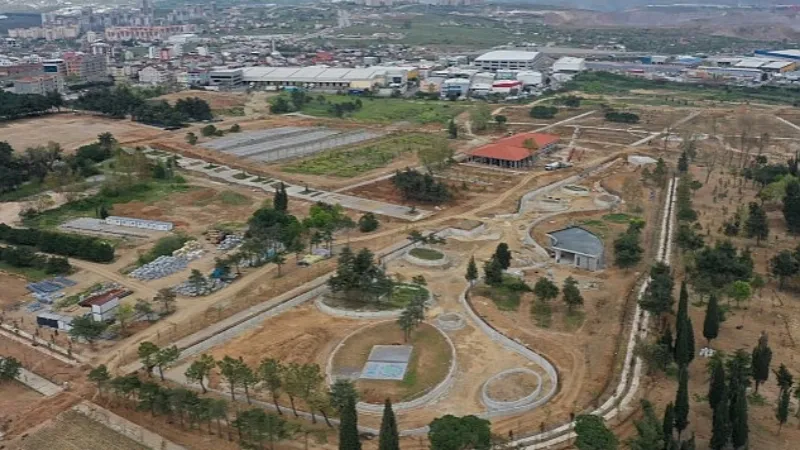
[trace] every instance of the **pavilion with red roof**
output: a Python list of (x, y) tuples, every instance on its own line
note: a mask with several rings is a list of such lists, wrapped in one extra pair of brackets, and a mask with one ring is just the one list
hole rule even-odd
[(538, 133), (522, 133), (504, 138), (476, 149), (469, 153), (468, 161), (508, 168), (524, 168), (531, 167), (538, 156), (553, 151), (560, 139), (558, 135)]

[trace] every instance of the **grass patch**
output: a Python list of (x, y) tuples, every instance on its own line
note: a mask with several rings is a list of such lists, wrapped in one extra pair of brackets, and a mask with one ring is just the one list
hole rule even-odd
[(346, 178), (357, 176), (375, 169), (387, 166), (395, 159), (405, 154), (441, 145), (442, 138), (427, 134), (410, 134), (410, 135), (390, 137), (376, 142), (352, 149), (344, 149), (327, 151), (283, 166), (281, 170), (292, 173), (333, 176)]
[(564, 318), (564, 324), (567, 331), (574, 331), (580, 328), (583, 324), (585, 320), (585, 311), (581, 310), (574, 310), (571, 312), (567, 312)]
[(159, 239), (151, 249), (146, 253), (140, 256), (138, 260), (138, 265), (144, 265), (156, 259), (161, 256), (166, 256), (170, 255), (175, 251), (181, 248), (186, 242), (190, 240), (188, 236), (181, 234), (176, 234), (174, 235), (166, 236)]
[(633, 219), (637, 218), (634, 216), (623, 213), (613, 213), (611, 214), (607, 214), (603, 216), (603, 219), (610, 222), (621, 224), (625, 224), (629, 223)]
[(103, 205), (110, 208), (117, 204), (122, 204), (136, 201), (148, 204), (158, 201), (172, 194), (180, 192), (186, 192), (193, 189), (186, 184), (156, 181), (150, 181), (116, 189), (112, 188), (103, 188), (97, 195), (67, 203), (57, 208), (49, 210), (23, 220), (24, 225), (29, 227), (46, 229), (55, 227), (70, 219), (80, 217), (95, 217), (99, 207)]
[(252, 204), (252, 199), (240, 193), (234, 191), (228, 190), (220, 192), (218, 196), (220, 201), (225, 205), (232, 206), (241, 206), (248, 205)]
[(40, 281), (44, 279), (52, 277), (52, 275), (48, 275), (45, 270), (28, 267), (16, 267), (0, 260), (0, 271), (19, 275), (25, 278), (29, 281), (34, 281), (32, 282)]
[(595, 234), (602, 238), (606, 236), (609, 231), (609, 227), (607, 223), (602, 220), (592, 219), (588, 219), (580, 222), (580, 225)]
[(444, 258), (444, 254), (436, 250), (427, 248), (415, 248), (410, 250), (409, 254), (414, 257), (425, 260), (433, 261), (440, 260)]
[[(371, 122), (388, 123), (400, 121), (408, 121), (421, 124), (436, 123), (444, 124), (465, 110), (465, 106), (452, 102), (443, 101), (413, 100), (397, 98), (370, 98), (341, 95), (323, 95), (325, 102), (319, 102), (320, 95), (314, 95), (312, 101), (304, 104), (301, 113), (321, 117), (335, 117), (331, 110), (331, 105), (341, 103), (354, 102), (357, 98), (361, 98), (362, 108), (352, 112), (344, 117), (363, 122)], [(285, 99), (291, 102), (291, 97), (287, 95)], [(274, 102), (279, 97), (275, 97), (270, 101)]]
[(423, 295), (426, 299), (430, 297), (430, 292), (425, 287), (414, 284), (403, 283), (394, 285), (390, 303), (392, 309), (404, 308), (412, 299), (416, 295)]
[(531, 288), (521, 280), (515, 277), (509, 275), (505, 275), (502, 284), (498, 286), (483, 285), (477, 288), (477, 294), (491, 299), (501, 311), (518, 311), (520, 304), (522, 295), (527, 292), (531, 292)]
[(233, 178), (241, 180), (243, 180), (251, 177), (252, 176), (244, 172), (241, 172), (234, 175), (233, 174)]
[(16, 189), (12, 191), (4, 193), (0, 196), (0, 202), (9, 202), (16, 201), (45, 192), (48, 188), (44, 183), (40, 183), (37, 181), (31, 181), (20, 186)]
[(749, 403), (752, 405), (757, 406), (764, 406), (768, 404), (768, 403), (765, 397), (764, 397), (759, 393), (753, 393), (748, 396)]
[(537, 325), (542, 328), (550, 328), (552, 321), (552, 308), (549, 303), (537, 300), (532, 305), (531, 309), (531, 313)]

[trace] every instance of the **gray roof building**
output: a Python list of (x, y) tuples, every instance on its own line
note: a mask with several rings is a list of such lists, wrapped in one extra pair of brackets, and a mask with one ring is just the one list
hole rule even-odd
[(547, 234), (551, 241), (550, 248), (553, 253), (557, 263), (572, 265), (575, 267), (592, 271), (602, 269), (604, 265), (604, 245), (598, 236), (578, 226), (574, 226), (563, 229), (554, 231)]

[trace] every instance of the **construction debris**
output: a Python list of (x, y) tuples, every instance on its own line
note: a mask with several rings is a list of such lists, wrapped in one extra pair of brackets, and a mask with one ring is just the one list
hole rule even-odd
[(199, 242), (193, 240), (186, 242), (183, 247), (173, 252), (172, 256), (161, 256), (153, 261), (138, 268), (130, 273), (131, 277), (142, 280), (153, 280), (163, 278), (186, 269), (189, 262), (202, 257), (204, 250)]

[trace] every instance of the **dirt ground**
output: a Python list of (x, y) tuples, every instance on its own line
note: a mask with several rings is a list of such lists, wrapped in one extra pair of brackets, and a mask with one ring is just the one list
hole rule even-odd
[(36, 403), (42, 398), (38, 393), (30, 389), (21, 383), (14, 381), (0, 383), (0, 429), (10, 426), (35, 407)]
[[(116, 120), (95, 116), (64, 113), (60, 114), (28, 119), (24, 119), (0, 124), (0, 134), (3, 140), (8, 142), (16, 151), (22, 151), (29, 147), (47, 144), (47, 140), (59, 143), (68, 152), (74, 150), (78, 147), (96, 141), (97, 135), (106, 132), (112, 133), (119, 142), (123, 143), (137, 141), (144, 139), (154, 138), (165, 133), (159, 128), (149, 126), (126, 120)], [(46, 130), (46, 135), (42, 134), (42, 130)]]
[[(66, 411), (50, 422), (41, 427), (35, 432), (25, 437), (20, 446), (19, 450), (37, 450), (41, 449), (60, 450), (71, 450), (78, 448), (89, 450), (143, 450), (147, 448), (101, 424), (75, 411)], [(55, 440), (54, 436), (59, 436)]]
[(487, 388), (487, 392), (490, 397), (495, 400), (508, 402), (515, 401), (531, 394), (539, 384), (537, 379), (533, 375), (522, 372), (516, 372), (502, 377), (491, 384)]
[[(785, 223), (779, 210), (769, 212), (770, 238), (757, 247), (753, 239), (724, 236), (719, 229), (724, 219), (731, 217), (737, 206), (746, 204), (753, 200), (757, 190), (746, 184), (739, 195), (738, 179), (728, 174), (713, 174), (708, 183), (695, 193), (692, 205), (699, 214), (706, 243), (729, 238), (738, 248), (750, 247), (755, 264), (754, 272), (762, 274), (768, 281), (767, 285), (739, 308), (723, 299), (722, 304), (730, 308), (720, 330), (719, 337), (712, 342), (711, 348), (730, 354), (742, 348), (749, 353), (756, 344), (761, 333), (766, 331), (773, 354), (771, 368), (775, 370), (784, 363), (792, 374), (800, 373), (800, 361), (797, 350), (797, 341), (800, 337), (800, 306), (796, 290), (777, 291), (777, 282), (769, 277), (768, 258), (783, 249), (795, 249), (797, 238), (786, 234)], [(775, 407), (778, 397), (778, 388), (773, 373), (758, 391), (761, 398), (749, 401), (750, 448), (785, 450), (795, 449), (800, 438), (800, 423), (796, 417), (797, 406), (792, 406), (789, 421), (778, 435), (778, 424), (775, 418)], [(704, 448), (710, 438), (712, 416), (707, 401), (691, 401), (689, 433), (697, 433), (699, 448)], [(672, 377), (658, 376), (650, 379), (650, 385), (643, 390), (661, 412), (666, 403), (674, 400), (676, 382)], [(705, 398), (708, 388), (707, 359), (697, 356), (690, 367), (689, 396)], [(690, 315), (695, 328), (696, 344), (697, 349), (707, 346), (701, 332), (705, 313), (705, 306), (697, 295), (690, 290)], [(725, 183), (729, 185), (727, 198), (714, 200), (713, 191), (723, 192)], [(692, 171), (696, 179), (705, 180), (705, 169), (693, 167)], [(673, 259), (677, 268), (676, 287), (682, 275), (682, 264)]]
[(26, 287), (28, 281), (17, 275), (0, 272), (0, 286), (3, 286), (0, 290), (0, 310), (3, 310), (16, 304), (20, 299), (22, 297), (28, 294)]
[(156, 100), (166, 100), (173, 105), (179, 99), (196, 97), (208, 102), (212, 110), (224, 112), (233, 108), (243, 108), (247, 102), (247, 95), (242, 93), (221, 92), (193, 90), (167, 94), (156, 98)]

